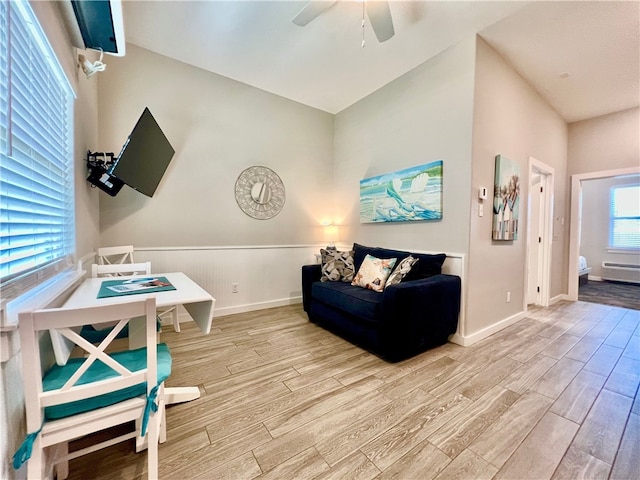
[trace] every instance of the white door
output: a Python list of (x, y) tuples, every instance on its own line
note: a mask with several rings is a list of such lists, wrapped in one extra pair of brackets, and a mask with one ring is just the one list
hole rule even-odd
[(530, 195), (530, 203), (529, 220), (530, 224), (529, 233), (529, 238), (528, 281), (527, 304), (539, 304), (539, 290), (540, 286), (539, 282), (540, 272), (539, 265), (541, 258), (541, 242), (540, 219), (542, 196), (541, 175), (537, 173), (531, 174)]
[(527, 248), (525, 281), (527, 286), (526, 293), (526, 303), (548, 307), (550, 299), (550, 281), (552, 238), (553, 201), (554, 181), (554, 169), (530, 156), (529, 171), (529, 204), (528, 209), (529, 217), (527, 223)]

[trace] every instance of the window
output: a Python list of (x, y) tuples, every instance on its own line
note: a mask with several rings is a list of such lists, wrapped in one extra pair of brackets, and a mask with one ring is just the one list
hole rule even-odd
[(41, 282), (72, 263), (75, 247), (73, 156), (73, 91), (27, 0), (17, 0), (9, 2), (0, 2), (0, 279), (4, 298), (11, 297), (12, 289), (24, 290)]
[(640, 186), (636, 185), (620, 186), (612, 187), (610, 191), (610, 217), (609, 244), (610, 248), (619, 249), (640, 249)]

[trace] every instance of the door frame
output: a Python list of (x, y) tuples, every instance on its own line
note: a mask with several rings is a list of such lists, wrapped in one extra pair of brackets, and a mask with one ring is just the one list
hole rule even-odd
[(570, 226), (569, 241), (568, 290), (567, 299), (571, 301), (578, 301), (578, 296), (579, 285), (578, 276), (578, 270), (580, 246), (582, 207), (582, 181), (627, 175), (640, 174), (640, 166), (626, 168), (579, 174), (575, 174), (571, 176)]
[[(528, 206), (531, 202), (531, 189), (530, 180), (534, 173), (541, 175), (542, 179), (541, 182), (544, 186), (542, 198), (542, 203), (540, 211), (540, 220), (541, 230), (540, 234), (542, 247), (541, 252), (541, 268), (537, 275), (540, 280), (540, 291), (537, 297), (537, 301), (536, 305), (545, 306), (549, 306), (550, 302), (551, 253), (552, 247), (553, 207), (555, 169), (533, 157), (529, 157), (529, 165)], [(530, 251), (533, 246), (531, 243), (531, 231), (533, 227), (529, 214), (527, 217), (527, 236), (525, 258), (526, 265), (525, 272), (525, 290), (523, 310), (527, 311), (527, 300), (529, 288), (529, 265)]]

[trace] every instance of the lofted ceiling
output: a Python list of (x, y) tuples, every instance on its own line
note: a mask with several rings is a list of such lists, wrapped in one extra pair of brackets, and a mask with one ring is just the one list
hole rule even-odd
[(125, 33), (128, 42), (172, 58), (331, 113), (337, 113), (451, 46), (477, 33), (504, 57), (569, 123), (638, 106), (640, 101), (640, 1), (564, 1), (558, 2), (472, 1), (389, 1), (396, 36), (379, 44), (367, 19), (364, 30), (365, 48), (361, 48), (363, 4), (359, 1), (340, 1), (303, 28), (290, 22), (307, 1), (128, 1), (124, 2)]

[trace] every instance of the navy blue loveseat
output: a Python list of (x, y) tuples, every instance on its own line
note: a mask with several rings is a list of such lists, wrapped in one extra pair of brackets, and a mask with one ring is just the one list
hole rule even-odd
[(398, 284), (389, 286), (381, 293), (355, 286), (343, 281), (321, 281), (321, 265), (306, 265), (302, 267), (302, 283), (303, 307), (311, 321), (391, 362), (395, 362), (409, 358), (430, 348), (446, 343), (449, 336), (456, 331), (460, 308), (461, 282), (458, 276), (441, 274), (441, 267), (446, 257), (444, 254), (430, 255), (360, 245), (356, 243), (353, 248), (354, 265), (356, 273), (367, 254), (380, 258), (397, 258), (398, 262), (410, 255), (420, 259), (409, 275)]

